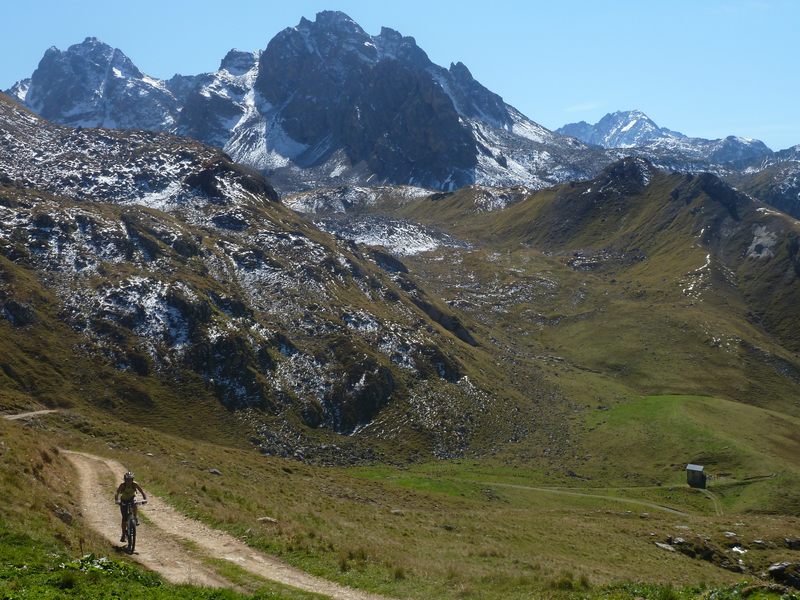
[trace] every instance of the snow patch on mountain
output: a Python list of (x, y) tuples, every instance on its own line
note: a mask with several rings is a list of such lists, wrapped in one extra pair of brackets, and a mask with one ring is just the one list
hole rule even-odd
[(774, 249), (778, 241), (778, 235), (772, 231), (765, 225), (754, 226), (752, 241), (746, 252), (746, 256), (750, 258), (761, 259), (768, 259), (773, 257), (775, 253)]
[(360, 244), (385, 248), (393, 254), (400, 256), (413, 255), (434, 250), (442, 246), (465, 248), (470, 246), (448, 235), (409, 221), (366, 215), (351, 215), (346, 219), (332, 217), (315, 219), (315, 223), (320, 229)]
[(434, 191), (413, 186), (377, 186), (373, 187), (357, 186), (343, 186), (334, 188), (319, 188), (286, 196), (282, 200), (283, 204), (296, 211), (309, 214), (320, 214), (343, 213), (362, 210), (376, 205), (383, 202), (389, 202), (393, 204), (404, 204), (413, 200), (431, 195)]

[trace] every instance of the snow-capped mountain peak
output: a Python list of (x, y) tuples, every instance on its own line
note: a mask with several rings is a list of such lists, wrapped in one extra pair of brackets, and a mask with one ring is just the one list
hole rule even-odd
[(558, 133), (575, 137), (582, 141), (609, 149), (622, 149), (628, 154), (644, 156), (657, 165), (666, 168), (687, 171), (713, 171), (722, 174), (721, 165), (762, 158), (771, 154), (771, 150), (761, 141), (734, 136), (713, 140), (689, 137), (681, 133), (659, 126), (643, 112), (635, 110), (608, 113), (594, 125), (584, 122), (569, 124), (557, 129)]
[(685, 136), (676, 132), (660, 127), (642, 111), (638, 110), (620, 111), (607, 114), (597, 123), (593, 125), (584, 122), (569, 124), (557, 130), (558, 133), (575, 137), (585, 142), (607, 148), (628, 148), (640, 146), (662, 139), (677, 139)]
[(47, 51), (29, 84), (23, 80), (8, 92), (29, 108), (55, 122), (75, 126), (161, 130), (186, 136), (222, 148), (238, 161), (263, 171), (285, 191), (306, 189), (319, 184), (332, 185), (397, 183), (449, 190), (473, 183), (493, 185), (522, 184), (534, 188), (596, 173), (607, 161), (603, 153), (555, 134), (533, 122), (479, 83), (463, 63), (457, 62), (447, 68), (434, 64), (413, 38), (384, 26), (378, 35), (370, 35), (343, 12), (324, 11), (278, 33), (263, 52), (229, 51), (215, 72), (191, 76), (177, 75), (166, 82), (143, 74), (122, 52), (92, 37), (63, 51), (53, 48)]

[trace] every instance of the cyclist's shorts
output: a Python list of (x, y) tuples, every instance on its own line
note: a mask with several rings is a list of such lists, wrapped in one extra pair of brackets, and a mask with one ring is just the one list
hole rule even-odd
[(132, 504), (131, 502), (122, 501), (120, 505), (121, 515), (122, 515), (122, 519), (126, 520), (128, 517)]

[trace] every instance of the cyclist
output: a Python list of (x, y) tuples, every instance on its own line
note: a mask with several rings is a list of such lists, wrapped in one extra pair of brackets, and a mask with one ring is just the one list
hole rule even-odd
[(128, 512), (132, 506), (134, 516), (137, 525), (139, 524), (136, 504), (132, 502), (138, 490), (144, 500), (148, 499), (142, 488), (134, 480), (134, 474), (129, 471), (124, 474), (123, 482), (118, 486), (115, 496), (115, 502), (120, 505), (122, 520), (121, 525), (122, 529), (121, 542), (125, 542), (127, 537), (127, 526)]

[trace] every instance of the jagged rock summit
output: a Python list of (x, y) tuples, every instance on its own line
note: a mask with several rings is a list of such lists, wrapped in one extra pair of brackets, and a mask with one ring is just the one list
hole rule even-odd
[(386, 27), (372, 36), (342, 12), (324, 11), (280, 32), (260, 51), (230, 50), (214, 72), (197, 75), (176, 75), (165, 81), (143, 74), (124, 53), (92, 37), (63, 51), (49, 48), (31, 78), (19, 81), (7, 93), (50, 121), (75, 126), (163, 131), (188, 137), (222, 149), (234, 160), (262, 171), (281, 192), (295, 193), (321, 188), (403, 185), (449, 191), (468, 185), (538, 189), (565, 181), (592, 178), (609, 164), (628, 155), (646, 158), (659, 168), (689, 172), (712, 172), (791, 213), (800, 216), (795, 162), (790, 151), (774, 153), (760, 141), (732, 136), (714, 140), (690, 137), (658, 125), (640, 110), (609, 113), (596, 124), (574, 123), (553, 132), (534, 122), (478, 82), (464, 64), (456, 61), (447, 68), (434, 64), (413, 38)]
[(82, 43), (71, 46), (64, 52), (54, 47), (48, 49), (27, 84), (20, 82), (9, 92), (35, 112), (48, 119), (71, 126), (121, 128), (139, 128), (153, 130), (168, 130), (175, 125), (179, 107), (175, 98), (162, 81), (144, 75), (124, 53), (92, 37), (88, 37)]

